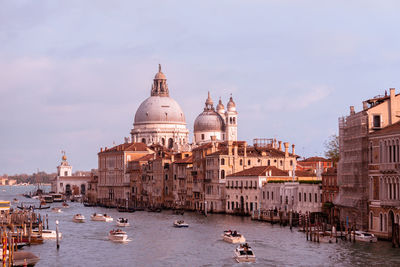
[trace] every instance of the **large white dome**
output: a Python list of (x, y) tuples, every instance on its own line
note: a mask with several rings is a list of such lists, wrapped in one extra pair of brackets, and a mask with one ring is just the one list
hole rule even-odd
[(177, 124), (186, 125), (184, 113), (179, 105), (175, 100), (170, 97), (166, 96), (152, 96), (143, 101), (139, 107), (136, 112), (134, 121), (134, 125), (149, 124)]

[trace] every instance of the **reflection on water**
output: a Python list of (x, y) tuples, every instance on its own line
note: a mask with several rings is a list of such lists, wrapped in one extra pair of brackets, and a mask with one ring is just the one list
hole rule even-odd
[[(330, 266), (337, 265), (342, 266), (365, 265), (400, 265), (400, 249), (392, 248), (390, 242), (379, 242), (374, 244), (342, 242), (338, 244), (320, 244), (306, 241), (305, 235), (296, 231), (291, 232), (288, 227), (271, 226), (267, 223), (252, 221), (247, 217), (240, 217), (224, 215), (210, 215), (206, 217), (194, 213), (186, 212), (183, 216), (174, 214), (170, 211), (164, 211), (160, 213), (137, 212), (133, 213), (120, 213), (112, 209), (85, 207), (78, 203), (70, 203), (70, 208), (64, 209), (62, 213), (54, 213), (42, 210), (42, 214), (48, 213), (50, 228), (55, 229), (55, 220), (59, 220), (59, 226), (63, 236), (59, 251), (57, 251), (55, 241), (46, 241), (44, 244), (23, 248), (40, 256), (41, 260), (36, 266), (229, 266), (236, 265), (233, 256), (235, 245), (226, 243), (221, 240), (221, 233), (227, 229), (235, 229), (244, 234), (254, 251), (258, 261), (253, 266)], [(116, 227), (115, 220), (119, 217), (128, 217), (131, 226), (124, 229), (132, 241), (127, 243), (114, 243), (108, 240), (107, 236), (109, 231)], [(33, 187), (18, 187), (0, 186), (0, 199), (11, 200), (16, 196), (21, 201), (30, 201), (19, 194), (32, 190)], [(114, 218), (114, 222), (96, 222), (90, 221), (90, 215), (96, 212), (109, 214)], [(182, 218), (189, 224), (189, 228), (176, 228), (172, 227), (173, 220)], [(86, 218), (86, 223), (72, 223), (72, 216), (77, 213), (82, 213)], [(53, 203), (52, 206), (61, 206), (61, 203)]]

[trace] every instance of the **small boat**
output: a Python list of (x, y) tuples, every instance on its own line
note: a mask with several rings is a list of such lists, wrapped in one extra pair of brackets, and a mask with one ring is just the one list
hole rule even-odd
[(149, 212), (161, 212), (162, 211), (161, 208), (154, 207), (150, 207), (146, 210)]
[(120, 227), (126, 227), (130, 226), (129, 221), (128, 223), (128, 219), (124, 218), (121, 218), (117, 219), (117, 226)]
[[(55, 239), (57, 238), (56, 231), (54, 230), (44, 230), (46, 229), (42, 230), (42, 235), (41, 235), (43, 239)], [(40, 235), (39, 230), (33, 230), (32, 233), (38, 235)], [(58, 232), (58, 235), (61, 240), (62, 237), (62, 233), (60, 232)]]
[(50, 195), (52, 196), (53, 199), (53, 202), (63, 202), (63, 195), (61, 194), (54, 193)]
[(18, 203), (20, 201), (16, 198), (14, 198), (13, 201), (13, 203)]
[(250, 246), (246, 243), (244, 244), (242, 244), (237, 247), (234, 252), (234, 257), (235, 259), (238, 263), (243, 262), (255, 262), (256, 258)]
[(14, 254), (13, 266), (34, 266), (40, 259), (39, 257), (34, 254), (30, 252), (20, 251), (15, 251)]
[(120, 229), (116, 229), (118, 230), (112, 230), (110, 231), (108, 236), (111, 241), (118, 242), (123, 242), (128, 241), (127, 238), (128, 237), (126, 233)]
[(173, 226), (178, 228), (189, 227), (189, 225), (182, 220), (175, 220), (173, 224)]
[(32, 197), (28, 194), (24, 194), (22, 195), (26, 198), (30, 198)]
[(42, 195), (42, 200), (46, 201), (44, 202), (47, 203), (53, 203), (54, 201), (53, 196), (51, 195)]
[(73, 217), (73, 221), (79, 223), (84, 223), (85, 221), (85, 217), (81, 214), (75, 214)]
[(70, 206), (65, 202), (63, 202), (62, 205), (63, 208), (69, 208)]
[(246, 241), (245, 237), (241, 234), (236, 231), (226, 230), (228, 231), (224, 231), (224, 234), (222, 236), (224, 241), (228, 242), (229, 243), (245, 243)]
[(113, 218), (105, 214), (101, 214), (93, 213), (95, 214), (91, 215), (91, 220), (93, 221), (97, 221), (112, 222), (113, 220)]
[(317, 237), (317, 241), (318, 239), (320, 243), (335, 243), (336, 241), (336, 239), (334, 235), (331, 235), (331, 232), (325, 231), (327, 232), (319, 232), (319, 237)]
[(46, 201), (43, 199), (40, 200), (40, 205), (46, 205)]
[(53, 212), (60, 213), (62, 212), (61, 209), (62, 208), (57, 207), (54, 207), (51, 209)]
[(85, 202), (82, 204), (86, 207), (94, 207), (97, 205), (92, 203), (86, 202)]
[[(355, 240), (359, 242), (368, 242), (373, 243), (377, 242), (377, 237), (373, 234), (367, 232), (361, 231), (355, 231)], [(354, 233), (351, 233), (351, 237), (354, 238)]]
[(120, 206), (118, 208), (117, 206), (117, 211), (120, 212), (127, 212), (130, 210), (126, 207)]

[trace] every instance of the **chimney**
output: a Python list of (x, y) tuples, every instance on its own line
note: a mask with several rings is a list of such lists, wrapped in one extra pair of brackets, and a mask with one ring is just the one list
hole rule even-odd
[(279, 150), (282, 151), (282, 141), (277, 142), (279, 143)]
[(244, 156), (246, 159), (247, 155), (247, 142), (244, 142)]
[(234, 156), (237, 156), (238, 154), (238, 147), (237, 143), (234, 147)]
[(276, 138), (274, 138), (273, 143), (273, 148), (276, 149), (277, 147), (277, 142)]
[(354, 115), (355, 113), (355, 111), (354, 106), (350, 106), (350, 115)]
[(285, 157), (288, 157), (289, 153), (288, 149), (289, 151), (289, 143), (287, 142), (284, 143), (285, 151)]
[(103, 148), (101, 146), (100, 152), (103, 152)]
[(231, 156), (232, 154), (232, 146), (233, 142), (232, 141), (228, 141), (228, 155)]
[(368, 109), (368, 105), (367, 101), (363, 101), (363, 110), (367, 110)]
[(392, 124), (396, 122), (396, 113), (397, 107), (395, 97), (395, 88), (390, 88), (390, 97), (389, 110), (390, 114), (389, 115), (389, 124)]
[(294, 156), (295, 152), (295, 146), (296, 145), (292, 144), (292, 153)]

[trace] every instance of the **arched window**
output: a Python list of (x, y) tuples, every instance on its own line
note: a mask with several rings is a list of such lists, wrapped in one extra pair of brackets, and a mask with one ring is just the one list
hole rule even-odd
[(147, 143), (146, 142), (145, 138), (142, 138), (141, 142), (143, 143)]
[(384, 231), (387, 231), (387, 214), (384, 214), (384, 228), (383, 226)]
[(169, 138), (168, 143), (168, 148), (171, 149), (173, 148), (173, 139), (171, 138)]
[(243, 160), (241, 158), (240, 160), (240, 164), (242, 167), (243, 163)]
[(373, 227), (373, 214), (371, 211), (370, 216), (370, 228), (372, 231)]
[(382, 233), (383, 229), (383, 218), (381, 213), (380, 215), (380, 230)]
[(165, 139), (163, 137), (161, 140), (162, 145), (165, 146)]
[(225, 179), (225, 170), (221, 170), (221, 179)]
[(234, 116), (233, 120), (233, 124), (236, 124), (236, 118)]
[(270, 166), (270, 161), (269, 159), (267, 165)]
[(225, 165), (225, 159), (223, 158), (221, 158), (221, 165)]

